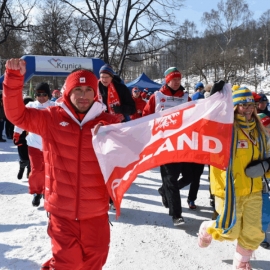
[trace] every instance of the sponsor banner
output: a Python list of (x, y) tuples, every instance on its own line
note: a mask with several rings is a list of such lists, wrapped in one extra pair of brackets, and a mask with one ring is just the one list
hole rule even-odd
[(60, 72), (66, 73), (70, 72), (76, 68), (85, 68), (93, 70), (93, 63), (91, 58), (68, 57), (58, 56), (35, 56), (36, 73), (37, 72)]
[(224, 170), (229, 165), (231, 138), (232, 140), (233, 107), (231, 89), (230, 85), (226, 84), (223, 90), (208, 98), (189, 102), (180, 105), (160, 112), (125, 123), (101, 127), (97, 135), (93, 137), (93, 145), (110, 195), (114, 201), (117, 211), (117, 216), (120, 215), (120, 205), (124, 194), (131, 184), (136, 178), (138, 174), (150, 169), (167, 163), (176, 162), (193, 162), (212, 165)]

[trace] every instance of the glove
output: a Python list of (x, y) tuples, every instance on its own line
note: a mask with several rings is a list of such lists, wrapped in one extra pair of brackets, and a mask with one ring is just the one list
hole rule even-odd
[(265, 160), (255, 160), (253, 161), (246, 167), (245, 172), (246, 176), (250, 177), (251, 178), (262, 177), (270, 168), (270, 158), (269, 158)]
[(222, 90), (225, 84), (225, 81), (221, 80), (214, 82), (213, 88), (212, 86), (210, 93), (210, 96), (216, 93), (217, 92)]
[(18, 146), (19, 146), (23, 144), (19, 144), (20, 139), (20, 135), (22, 135), (16, 132), (14, 132), (13, 136), (13, 140), (14, 144)]
[(115, 113), (122, 113), (122, 110), (120, 106), (118, 105), (113, 105), (113, 109)]

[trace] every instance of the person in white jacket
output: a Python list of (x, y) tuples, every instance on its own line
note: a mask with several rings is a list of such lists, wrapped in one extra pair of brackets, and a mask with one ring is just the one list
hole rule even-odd
[[(31, 171), (29, 175), (29, 193), (33, 195), (32, 205), (37, 208), (40, 204), (40, 201), (44, 193), (45, 178), (44, 167), (44, 159), (42, 149), (42, 140), (41, 136), (31, 132), (30, 131), (26, 137), (28, 147), (28, 151), (30, 163)], [(50, 101), (51, 93), (49, 85), (44, 82), (40, 82), (35, 88), (35, 101), (27, 103), (26, 107), (34, 108), (41, 110), (46, 108), (50, 106), (54, 106), (56, 102)], [(16, 140), (23, 131), (24, 130), (16, 126), (14, 129), (14, 135), (13, 137), (15, 143)]]

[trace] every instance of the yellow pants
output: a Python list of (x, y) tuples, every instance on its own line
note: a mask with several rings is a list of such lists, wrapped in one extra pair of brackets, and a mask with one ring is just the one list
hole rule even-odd
[[(262, 192), (255, 192), (257, 193), (252, 193), (246, 196), (242, 196), (236, 197), (236, 222), (234, 226), (230, 231), (225, 234), (220, 234), (217, 240), (221, 241), (226, 240), (231, 241), (238, 240), (238, 242), (243, 248), (247, 249), (256, 250), (264, 239), (265, 235), (262, 229)], [(220, 197), (215, 196), (215, 200), (216, 210), (219, 214), (223, 212), (224, 204), (224, 199)], [(215, 227), (216, 223), (214, 221), (211, 229)]]

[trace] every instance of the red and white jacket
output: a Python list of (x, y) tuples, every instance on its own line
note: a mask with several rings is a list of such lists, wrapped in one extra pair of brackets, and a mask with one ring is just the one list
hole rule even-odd
[(23, 77), (18, 71), (12, 70), (6, 70), (5, 76), (3, 84), (4, 88), (4, 102), (7, 116), (10, 121), (25, 130), (38, 134), (42, 137), (43, 150), (45, 166), (45, 210), (57, 216), (73, 220), (77, 219), (82, 220), (105, 214), (108, 210), (109, 195), (92, 145), (92, 136), (91, 129), (100, 122), (104, 124), (116, 123), (117, 119), (112, 115), (103, 112), (102, 104), (96, 101), (80, 123), (72, 111), (71, 112), (65, 102), (57, 102), (56, 106), (47, 108), (43, 110), (39, 110), (32, 108), (26, 108), (22, 100)]
[(176, 91), (174, 95), (173, 96), (169, 88), (165, 85), (160, 89), (160, 90), (155, 92), (150, 98), (143, 111), (143, 116), (144, 116), (158, 112), (162, 110), (166, 110), (167, 109), (181, 104), (191, 100), (187, 93), (180, 89)]

